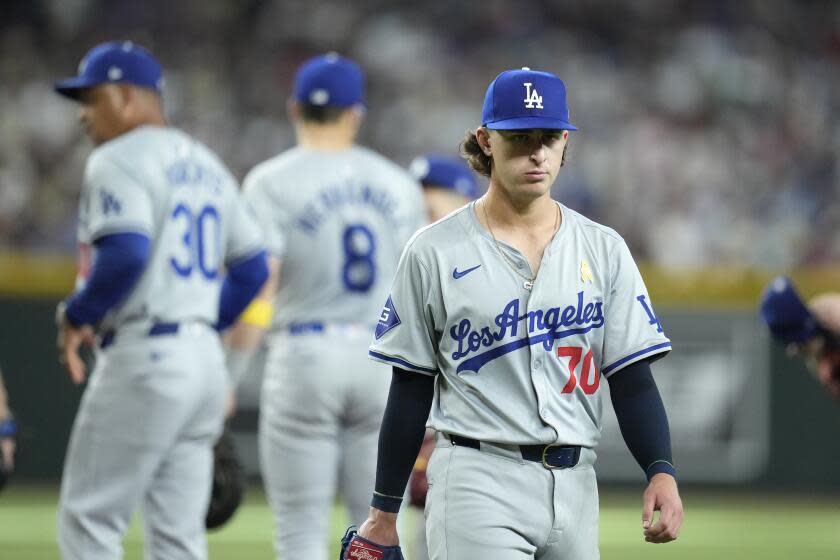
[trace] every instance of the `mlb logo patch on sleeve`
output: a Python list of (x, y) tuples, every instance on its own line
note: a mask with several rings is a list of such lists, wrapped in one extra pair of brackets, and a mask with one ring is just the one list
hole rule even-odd
[(394, 327), (398, 326), (401, 322), (394, 305), (391, 296), (389, 295), (380, 316), (375, 332), (375, 338), (377, 340)]

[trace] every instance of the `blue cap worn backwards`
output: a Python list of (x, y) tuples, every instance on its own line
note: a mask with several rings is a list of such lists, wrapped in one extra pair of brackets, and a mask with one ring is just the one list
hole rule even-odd
[(77, 76), (58, 81), (54, 85), (56, 92), (72, 99), (78, 99), (82, 90), (105, 83), (125, 83), (148, 88), (160, 93), (163, 87), (162, 69), (157, 60), (145, 49), (128, 41), (103, 43), (91, 49), (80, 62)]
[(521, 70), (508, 70), (498, 75), (487, 89), (482, 114), (482, 125), (490, 129), (503, 130), (532, 129), (551, 129), (578, 130), (570, 121), (565, 84), (554, 74), (522, 68)]
[(347, 107), (364, 103), (364, 76), (358, 64), (335, 53), (334, 52), (308, 59), (298, 70), (294, 82), (294, 97), (298, 102), (320, 106)]
[(435, 186), (450, 189), (470, 199), (474, 199), (478, 194), (478, 183), (475, 175), (462, 159), (443, 155), (429, 154), (414, 159), (409, 166), (410, 173), (425, 186)]

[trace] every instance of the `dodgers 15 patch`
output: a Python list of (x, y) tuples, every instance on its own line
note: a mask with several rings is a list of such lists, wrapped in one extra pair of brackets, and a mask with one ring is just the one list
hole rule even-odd
[(379, 339), (386, 333), (393, 328), (399, 325), (401, 322), (394, 305), (391, 296), (389, 295), (380, 316), (375, 332), (375, 339)]

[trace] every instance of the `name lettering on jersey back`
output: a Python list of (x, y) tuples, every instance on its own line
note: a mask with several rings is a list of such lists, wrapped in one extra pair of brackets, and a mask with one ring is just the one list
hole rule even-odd
[[(450, 329), (450, 336), (458, 345), (458, 350), (452, 353), (452, 358), (457, 361), (470, 356), (458, 365), (457, 372), (472, 371), (477, 373), (482, 366), (504, 355), (522, 348), (541, 343), (547, 351), (551, 350), (555, 340), (603, 327), (604, 323), (603, 303), (599, 301), (584, 303), (584, 292), (577, 293), (577, 304), (564, 307), (555, 307), (544, 310), (535, 310), (520, 314), (520, 299), (511, 300), (494, 320), (495, 326), (474, 327), (468, 318), (463, 319)], [(521, 329), (527, 331), (526, 336), (518, 338)], [(504, 344), (493, 346), (507, 339), (516, 339)], [(475, 353), (483, 348), (491, 348), (480, 354)]]
[(347, 206), (367, 206), (380, 214), (393, 226), (399, 226), (399, 221), (397, 215), (398, 203), (396, 199), (387, 192), (367, 184), (349, 182), (330, 186), (322, 190), (311, 200), (305, 204), (301, 212), (296, 215), (294, 221), (297, 228), (309, 235), (315, 235), (333, 212)]
[(210, 169), (198, 162), (191, 160), (178, 160), (166, 169), (167, 180), (174, 186), (199, 185), (210, 187), (215, 195), (221, 192), (223, 181), (222, 177), (214, 170)]

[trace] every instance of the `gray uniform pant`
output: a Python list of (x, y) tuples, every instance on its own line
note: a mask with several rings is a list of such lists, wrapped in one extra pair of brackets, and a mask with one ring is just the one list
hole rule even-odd
[(360, 525), (367, 517), (374, 484), (378, 436), (390, 383), (390, 368), (367, 359), (367, 349), (372, 338), (372, 330), (348, 325), (332, 325), (323, 332), (294, 335), (276, 335), (270, 340), (261, 398), (259, 440), (262, 475), (275, 520), (275, 549), (279, 559), (304, 558), (315, 560), (326, 560), (329, 549), (331, 511), (336, 495), (340, 494), (348, 508), (351, 522)]
[(428, 467), (429, 489), (425, 512), (430, 560), (458, 560), (469, 558), (488, 560), (595, 560), (599, 559), (598, 538), (598, 492), (594, 469), (595, 451), (582, 448), (580, 463), (574, 468), (548, 470), (539, 463), (524, 460), (513, 446), (482, 446), (481, 450), (455, 446), (440, 436)]
[(99, 353), (73, 426), (63, 473), (58, 512), (58, 540), (62, 558), (69, 560), (113, 560), (122, 558), (122, 539), (134, 512), (141, 503), (144, 511), (146, 559), (206, 559), (207, 555), (204, 522), (211, 486), (213, 445), (221, 430), (227, 379), (218, 334), (205, 324), (186, 323), (174, 334), (148, 337), (148, 325), (126, 327), (118, 332), (114, 343)]

